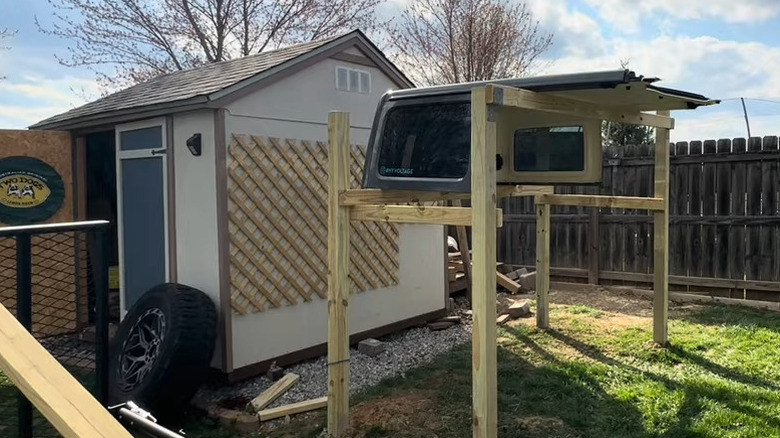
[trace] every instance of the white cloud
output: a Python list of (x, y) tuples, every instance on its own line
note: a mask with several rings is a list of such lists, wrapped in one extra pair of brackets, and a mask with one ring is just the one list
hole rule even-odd
[(601, 55), (605, 41), (600, 26), (593, 18), (581, 11), (572, 8), (566, 0), (528, 0), (526, 3), (534, 17), (545, 31), (553, 33), (553, 46), (550, 51), (559, 57), (572, 55), (571, 51), (575, 49), (579, 53), (586, 53), (592, 56), (597, 56)]
[(615, 30), (629, 33), (638, 32), (640, 21), (655, 15), (662, 15), (678, 20), (698, 20), (712, 18), (718, 19), (729, 23), (751, 23), (771, 20), (780, 13), (780, 2), (773, 0), (648, 0), (643, 1), (631, 0), (584, 0), (598, 10), (601, 17), (614, 26)]
[(759, 43), (746, 43), (720, 40), (710, 37), (669, 37), (663, 36), (652, 40), (636, 40), (616, 39), (611, 41), (604, 55), (595, 58), (585, 50), (562, 59), (551, 68), (552, 72), (569, 72), (617, 68), (617, 60), (627, 58), (630, 62), (629, 67), (638, 73), (661, 78), (664, 86), (689, 88), (693, 91), (709, 95), (715, 98), (744, 97), (780, 97), (780, 70), (774, 67), (780, 64), (780, 47), (772, 47)]
[(0, 128), (23, 129), (38, 121), (86, 103), (87, 99), (80, 97), (78, 93), (85, 92), (91, 99), (99, 94), (98, 85), (92, 80), (84, 78), (68, 76), (54, 79), (35, 75), (10, 76), (0, 84)]

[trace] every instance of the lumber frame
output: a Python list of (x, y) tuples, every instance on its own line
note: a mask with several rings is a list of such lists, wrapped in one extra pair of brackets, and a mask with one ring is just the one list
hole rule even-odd
[[(549, 325), (550, 247), (550, 211), (552, 205), (646, 209), (654, 212), (656, 240), (654, 245), (656, 270), (654, 274), (654, 339), (664, 345), (667, 340), (668, 276), (668, 195), (669, 131), (675, 124), (668, 111), (655, 113), (610, 111), (588, 103), (498, 85), (487, 85), (471, 89), (471, 193), (361, 189), (349, 189), (349, 121), (347, 112), (330, 112), (328, 129), (331, 155), (329, 162), (328, 277), (329, 321), (328, 330), (329, 390), (327, 398), (329, 437), (343, 438), (349, 423), (348, 383), (349, 379), (347, 309), (349, 297), (349, 221), (379, 221), (403, 223), (423, 223), (472, 227), (473, 240), (471, 272), (473, 325), (472, 336), (472, 425), (474, 438), (497, 438), (497, 427), (496, 260), (496, 228), (502, 225), (502, 210), (497, 208), (497, 198), (533, 195), (537, 205), (537, 256), (536, 261), (537, 325), (546, 329)], [(657, 129), (655, 192), (653, 197), (639, 197), (554, 194), (553, 186), (497, 186), (495, 165), (496, 137), (495, 112), (489, 108), (502, 105), (542, 111), (572, 114), (625, 123), (652, 126)], [(465, 208), (454, 202), (454, 206), (421, 206), (423, 202), (453, 201), (471, 198), (471, 207)]]
[[(654, 212), (654, 291), (653, 332), (654, 342), (665, 346), (668, 342), (668, 312), (669, 290), (668, 286), (669, 250), (668, 244), (669, 216), (669, 172), (670, 150), (670, 134), (668, 129), (656, 129), (654, 192), (654, 196), (663, 199), (664, 205), (662, 210)], [(669, 115), (668, 110), (658, 114)]]
[(587, 102), (506, 86), (490, 84), (486, 86), (487, 92), (487, 103), (533, 110), (574, 115), (627, 124), (641, 125), (669, 129), (674, 128), (674, 119), (667, 115), (659, 115), (636, 111), (627, 111), (621, 112), (606, 110), (598, 106)]
[[(362, 205), (350, 207), (350, 216), (351, 220), (402, 223), (433, 224), (459, 226), (472, 226), (472, 208), (464, 207), (420, 206), (407, 206), (378, 204), (379, 205)], [(495, 208), (495, 215), (496, 227), (502, 227), (502, 210)]]
[[(449, 192), (438, 192), (370, 189), (349, 189), (339, 192), (340, 205), (345, 206), (416, 203), (471, 199), (473, 193)], [(497, 198), (532, 196), (553, 194), (553, 186), (543, 185), (502, 185), (496, 187), (496, 194)]]
[(339, 205), (338, 194), (349, 186), (351, 153), (350, 149), (349, 122), (349, 114), (342, 112), (330, 112), (328, 120), (329, 153), (328, 168), (329, 172), (328, 185), (328, 325), (328, 394), (327, 399), (328, 413), (327, 430), (332, 437), (341, 437), (349, 429), (349, 342), (348, 305), (351, 287), (349, 275), (350, 267), (350, 224), (348, 208)]

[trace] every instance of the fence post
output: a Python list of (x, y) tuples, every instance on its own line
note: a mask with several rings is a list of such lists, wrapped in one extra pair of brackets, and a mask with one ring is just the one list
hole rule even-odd
[(588, 267), (588, 284), (599, 284), (599, 258), (599, 234), (600, 208), (591, 208), (589, 211), (588, 234), (588, 245), (589, 250), (588, 255), (589, 260)]
[[(31, 235), (26, 233), (21, 233), (16, 236), (17, 298), (16, 306), (17, 320), (28, 332), (32, 332), (32, 281), (31, 258)], [(18, 416), (17, 421), (19, 438), (32, 438), (32, 404), (19, 390), (18, 399)]]
[(108, 402), (108, 379), (109, 319), (108, 315), (109, 311), (107, 279), (107, 267), (104, 257), (104, 252), (106, 235), (105, 228), (101, 227), (92, 232), (95, 233), (94, 258), (95, 266), (93, 266), (95, 283), (94, 287), (96, 308), (95, 321), (96, 330), (95, 345), (96, 396), (99, 402), (106, 406)]

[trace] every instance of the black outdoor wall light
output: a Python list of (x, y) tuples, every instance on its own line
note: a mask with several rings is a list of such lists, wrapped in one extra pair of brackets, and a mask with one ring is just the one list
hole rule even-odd
[(201, 133), (196, 133), (186, 140), (186, 144), (192, 155), (197, 156), (201, 155)]

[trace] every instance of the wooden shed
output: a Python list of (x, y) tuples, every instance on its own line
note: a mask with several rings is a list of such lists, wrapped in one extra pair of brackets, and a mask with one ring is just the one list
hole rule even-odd
[[(354, 113), (350, 130), (353, 162), (352, 185), (359, 186), (370, 127), (379, 100), (386, 91), (414, 86), (360, 30), (343, 35), (161, 76), (36, 123), (30, 129), (68, 132), (73, 140), (73, 196), (77, 219), (107, 219), (116, 225), (114, 246), (109, 252), (109, 263), (118, 266), (122, 316), (147, 289), (162, 282), (180, 282), (208, 293), (220, 310), (220, 333), (212, 365), (234, 380), (264, 371), (273, 360), (281, 365), (325, 353), (327, 338), (327, 114), (334, 110)], [(385, 333), (441, 316), (447, 307), (446, 231), (443, 225), (354, 224), (351, 259), (354, 269), (350, 332), (356, 340)]]

